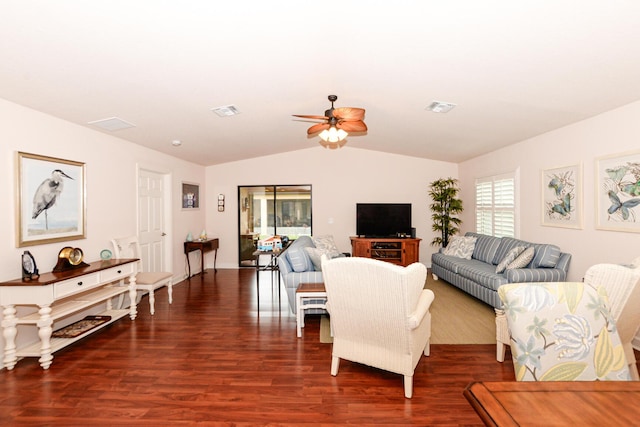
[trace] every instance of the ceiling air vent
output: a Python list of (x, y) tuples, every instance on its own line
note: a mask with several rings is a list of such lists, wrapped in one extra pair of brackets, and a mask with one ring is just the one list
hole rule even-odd
[(435, 113), (446, 113), (453, 109), (456, 105), (457, 104), (435, 101), (433, 101), (426, 109), (431, 111)]
[(135, 125), (116, 117), (104, 119), (88, 122), (89, 125), (93, 125), (108, 131), (115, 131), (135, 127)]
[(224, 106), (213, 108), (212, 109), (218, 116), (223, 117), (233, 116), (241, 113), (240, 112), (239, 110), (236, 106), (232, 105), (226, 105), (228, 106)]

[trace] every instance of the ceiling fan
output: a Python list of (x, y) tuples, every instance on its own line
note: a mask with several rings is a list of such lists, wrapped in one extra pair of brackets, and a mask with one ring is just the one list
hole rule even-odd
[(334, 108), (334, 103), (337, 99), (337, 95), (329, 95), (328, 99), (331, 103), (331, 108), (325, 111), (325, 116), (315, 115), (292, 115), (295, 117), (322, 121), (308, 128), (307, 133), (309, 135), (320, 133), (320, 137), (324, 142), (322, 145), (329, 148), (338, 148), (342, 146), (346, 143), (345, 139), (349, 132), (363, 132), (367, 131), (367, 127), (363, 120), (364, 118), (365, 110), (361, 108), (346, 107)]

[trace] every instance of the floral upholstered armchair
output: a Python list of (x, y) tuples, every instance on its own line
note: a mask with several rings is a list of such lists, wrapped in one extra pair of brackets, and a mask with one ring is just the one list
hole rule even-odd
[(616, 322), (617, 331), (622, 343), (632, 379), (638, 381), (640, 377), (638, 371), (632, 342), (640, 326), (640, 257), (628, 266), (613, 264), (596, 264), (587, 270), (584, 277), (585, 284), (605, 288), (611, 313)]
[(581, 282), (556, 282), (552, 283), (527, 283), (502, 285), (498, 292), (503, 303), (508, 323), (516, 380), (521, 381), (564, 381), (627, 380), (631, 379), (624, 352), (614, 321), (607, 304), (606, 293), (602, 287), (598, 289)]

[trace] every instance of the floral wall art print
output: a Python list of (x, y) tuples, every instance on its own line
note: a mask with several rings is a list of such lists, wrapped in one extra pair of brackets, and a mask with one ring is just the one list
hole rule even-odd
[(542, 192), (543, 196), (542, 207), (542, 225), (560, 227), (582, 229), (582, 168), (581, 164), (574, 165), (542, 170)]
[(640, 232), (640, 152), (633, 152), (599, 158), (596, 163), (597, 181), (596, 195), (597, 201), (597, 220), (596, 229), (633, 232)]

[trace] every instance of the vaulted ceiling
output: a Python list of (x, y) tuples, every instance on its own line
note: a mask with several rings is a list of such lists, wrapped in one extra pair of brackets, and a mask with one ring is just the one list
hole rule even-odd
[[(0, 0), (0, 98), (203, 165), (209, 165), (318, 146), (318, 138), (305, 135), (310, 123), (295, 119), (292, 114), (320, 115), (330, 106), (327, 95), (338, 94), (337, 107), (360, 107), (366, 109), (367, 134), (348, 137), (347, 146), (453, 162), (458, 162), (584, 119), (640, 99), (640, 2), (634, 0), (448, 1), (293, 1), (89, 0)], [(89, 122), (116, 117), (136, 126), (114, 131), (102, 130)], [(425, 109), (434, 100), (458, 104), (450, 113), (436, 114)], [(238, 108), (239, 115), (219, 118), (211, 108), (232, 105)], [(173, 140), (181, 140), (182, 146), (173, 147)]]

